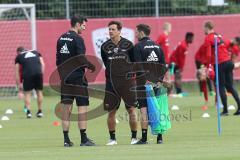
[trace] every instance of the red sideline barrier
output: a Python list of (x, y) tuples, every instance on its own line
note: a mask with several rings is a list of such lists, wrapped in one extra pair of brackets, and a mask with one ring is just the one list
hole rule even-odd
[[(151, 38), (156, 41), (158, 35), (162, 32), (162, 24), (165, 22), (169, 22), (172, 24), (173, 28), (172, 32), (169, 37), (170, 41), (170, 50), (173, 50), (179, 41), (183, 40), (186, 32), (191, 31), (195, 33), (195, 38), (194, 42), (190, 47), (186, 60), (186, 64), (183, 75), (183, 81), (191, 81), (196, 79), (195, 76), (196, 70), (194, 60), (194, 55), (200, 45), (203, 41), (205, 36), (203, 32), (203, 23), (207, 20), (212, 20), (215, 24), (216, 32), (221, 33), (226, 38), (232, 38), (240, 34), (240, 30), (238, 26), (240, 25), (240, 14), (238, 15), (210, 16), (198, 16), (176, 17), (164, 17), (156, 18), (152, 17), (148, 18), (125, 18), (115, 19), (122, 21), (124, 26), (123, 35), (136, 43), (136, 39), (134, 35), (135, 26), (140, 23), (145, 23), (150, 25), (152, 29)], [(69, 29), (69, 21), (65, 20), (39, 20), (37, 23), (37, 48), (42, 54), (46, 64), (46, 69), (43, 83), (48, 84), (49, 77), (56, 67), (55, 63), (56, 43), (58, 37)], [(90, 19), (87, 24), (87, 28), (82, 36), (84, 37), (88, 55), (98, 55), (99, 44), (103, 41), (108, 34), (106, 26), (111, 19)], [(11, 44), (12, 49), (10, 53), (3, 53), (2, 48), (8, 44), (0, 43), (0, 66), (1, 70), (0, 75), (0, 86), (15, 85), (14, 72), (14, 65), (15, 49), (19, 42), (14, 40)], [(98, 84), (101, 83), (105, 83), (104, 71), (102, 70), (94, 83)], [(8, 35), (9, 39), (16, 37), (19, 31), (15, 29)], [(234, 75), (235, 79), (240, 79), (240, 71), (235, 71)], [(0, 33), (0, 36), (6, 36), (6, 33)], [(28, 43), (26, 43), (27, 47)]]

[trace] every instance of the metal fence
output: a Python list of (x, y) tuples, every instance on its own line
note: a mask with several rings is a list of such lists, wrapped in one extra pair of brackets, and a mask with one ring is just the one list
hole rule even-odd
[[(240, 0), (225, 0), (225, 1), (225, 5), (215, 6), (208, 5), (212, 0), (50, 0), (52, 1), (46, 0), (1, 0), (1, 3), (36, 3), (36, 14), (38, 19), (62, 19), (67, 18), (74, 14), (81, 14), (91, 18), (119, 17), (138, 17), (161, 16), (174, 16), (197, 15), (204, 15), (221, 14), (240, 13)], [(224, 0), (214, 0), (217, 1), (224, 1)]]

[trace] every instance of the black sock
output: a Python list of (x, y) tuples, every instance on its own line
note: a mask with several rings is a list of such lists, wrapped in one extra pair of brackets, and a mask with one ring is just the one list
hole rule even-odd
[(131, 134), (132, 132), (132, 137), (130, 138), (137, 138), (137, 131), (133, 131), (132, 129)]
[(68, 133), (70, 131), (63, 131), (64, 138), (64, 142), (65, 142), (69, 143), (70, 141)]
[(112, 140), (116, 140), (115, 131), (116, 130), (112, 131), (109, 131), (111, 141)]
[(87, 138), (86, 129), (80, 129), (81, 141), (81, 143), (85, 143), (87, 140)]
[(157, 141), (162, 140), (162, 134), (158, 134), (157, 139)]
[(42, 110), (40, 109), (39, 108), (38, 113), (42, 113)]
[(182, 93), (182, 89), (177, 87), (176, 86), (176, 90), (177, 94), (178, 94)]
[(147, 129), (142, 129), (142, 141), (145, 141), (143, 142), (147, 141)]

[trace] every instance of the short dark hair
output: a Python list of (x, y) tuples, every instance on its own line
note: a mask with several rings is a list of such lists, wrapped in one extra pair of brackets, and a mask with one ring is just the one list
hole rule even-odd
[(113, 25), (117, 25), (117, 29), (120, 30), (122, 29), (122, 23), (119, 21), (110, 21), (108, 24), (108, 26)]
[(136, 27), (139, 32), (141, 31), (147, 36), (149, 36), (151, 31), (151, 29), (149, 25), (144, 24), (140, 24), (136, 26)]
[(187, 32), (185, 36), (185, 40), (188, 41), (193, 39), (194, 35), (194, 33), (192, 32)]
[(23, 46), (19, 46), (16, 51), (18, 52), (22, 52), (26, 50), (25, 49)]
[(87, 22), (87, 18), (82, 16), (74, 15), (71, 19), (71, 27), (76, 27), (74, 26), (78, 23), (82, 24), (84, 21)]

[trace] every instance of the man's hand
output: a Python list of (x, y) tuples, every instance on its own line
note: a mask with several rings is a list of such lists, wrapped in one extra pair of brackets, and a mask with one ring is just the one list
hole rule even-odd
[(236, 69), (240, 68), (240, 62), (236, 62), (235, 64), (234, 62), (234, 69)]
[(163, 81), (162, 84), (164, 87), (171, 90), (173, 87), (172, 83), (168, 81)]
[(94, 65), (93, 64), (89, 62), (87, 68), (90, 70), (92, 71), (90, 72), (94, 72), (96, 69)]
[(19, 92), (23, 91), (23, 88), (21, 84), (19, 83), (17, 83), (16, 86), (16, 91)]

